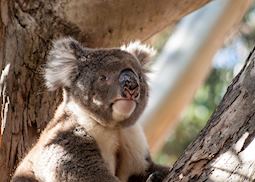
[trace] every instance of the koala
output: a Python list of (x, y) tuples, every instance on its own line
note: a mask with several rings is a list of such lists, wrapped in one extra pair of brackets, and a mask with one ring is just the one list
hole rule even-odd
[(95, 49), (84, 47), (77, 41), (71, 38), (63, 38), (55, 42), (52, 49), (49, 53), (44, 76), (47, 88), (52, 91), (60, 88), (63, 89), (63, 100), (55, 113), (54, 117), (48, 124), (40, 136), (37, 142), (21, 162), (18, 166), (12, 178), (12, 182), (117, 182), (145, 182), (162, 181), (167, 174), (168, 168), (155, 164), (151, 159), (146, 139), (140, 124), (136, 122), (145, 108), (148, 98), (148, 89), (145, 64), (149, 61), (155, 50), (138, 42), (130, 43), (129, 45), (118, 48), (100, 49)]

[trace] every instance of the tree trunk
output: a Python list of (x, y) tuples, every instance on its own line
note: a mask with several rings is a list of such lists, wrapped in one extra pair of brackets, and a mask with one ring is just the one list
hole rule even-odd
[(10, 175), (14, 167), (31, 145), (52, 116), (60, 100), (60, 91), (53, 93), (47, 92), (44, 88), (42, 76), (42, 68), (53, 39), (63, 36), (71, 36), (91, 47), (98, 47), (117, 46), (125, 42), (136, 39), (145, 40), (152, 35), (158, 32), (167, 26), (173, 24), (183, 16), (207, 3), (210, 0), (183, 0), (179, 1), (171, 0), (164, 0), (160, 1), (154, 0), (124, 0), (120, 1), (116, 0), (107, 1), (93, 0), (78, 0), (74, 1), (60, 0), (51, 1), (49, 0), (40, 0), (36, 1), (28, 0), (0, 0), (0, 69), (3, 70), (0, 82), (1, 112), (0, 157), (0, 181), (9, 181)]
[(196, 181), (197, 182), (207, 181), (214, 182), (242, 182), (249, 181), (251, 182), (255, 180), (255, 97), (255, 48), (254, 48), (241, 71), (233, 80), (220, 104), (211, 117), (206, 126), (194, 142), (187, 148), (182, 156), (177, 160), (165, 181), (178, 182)]

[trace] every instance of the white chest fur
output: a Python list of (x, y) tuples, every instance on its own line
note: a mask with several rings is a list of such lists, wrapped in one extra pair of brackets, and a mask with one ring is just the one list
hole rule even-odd
[(89, 134), (90, 135), (95, 139), (100, 150), (102, 156), (109, 169), (113, 175), (115, 175), (116, 167), (116, 154), (119, 142), (118, 138), (118, 134), (119, 132), (115, 129), (106, 128), (94, 121), (90, 118), (87, 115), (80, 107), (80, 106), (73, 102), (69, 102), (67, 105), (68, 109), (72, 111), (77, 117), (78, 121), (79, 124), (85, 128)]
[(149, 164), (147, 160), (146, 162), (146, 158), (149, 155), (147, 142), (143, 132), (142, 128), (139, 123), (136, 123), (136, 124), (127, 128), (122, 129), (120, 133), (120, 145), (119, 149), (120, 153), (120, 157), (121, 159), (118, 168), (118, 172), (117, 176), (119, 177), (120, 181), (124, 182), (128, 181), (128, 178), (130, 175), (139, 174), (143, 173), (147, 168)]
[(118, 139), (118, 131), (116, 130), (105, 128), (100, 125), (97, 125), (87, 132), (93, 137), (94, 137), (97, 142), (98, 145), (102, 156), (112, 174), (115, 175), (116, 167), (116, 155), (118, 147), (119, 142)]
[[(101, 154), (111, 173), (119, 178), (121, 182), (126, 182), (130, 175), (143, 172), (148, 167), (148, 163), (145, 159), (148, 154), (148, 149), (147, 142), (141, 127), (138, 123), (130, 127), (122, 129), (116, 129), (106, 128), (97, 123), (89, 118), (86, 114), (76, 103), (70, 102), (67, 106), (71, 111), (77, 115), (78, 121), (79, 124), (85, 127), (88, 132), (96, 141), (100, 150)], [(117, 149), (120, 156), (120, 160), (118, 166), (117, 165), (116, 157)], [(115, 174), (116, 170), (116, 166), (117, 168), (117, 174)]]

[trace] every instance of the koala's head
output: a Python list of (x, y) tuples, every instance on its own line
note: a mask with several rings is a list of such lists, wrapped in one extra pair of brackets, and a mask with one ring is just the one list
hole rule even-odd
[(127, 126), (132, 124), (136, 121), (143, 111), (147, 102), (148, 96), (148, 86), (146, 80), (144, 64), (148, 62), (154, 51), (153, 49), (141, 44), (138, 42), (131, 43), (128, 45), (120, 48), (104, 49), (92, 49), (84, 47), (78, 42), (70, 38), (66, 39), (62, 39), (55, 42), (52, 49), (49, 54), (45, 72), (45, 78), (47, 87), (51, 90), (62, 88), (67, 92), (67, 100), (71, 100), (78, 104), (86, 113), (90, 117), (104, 126)]

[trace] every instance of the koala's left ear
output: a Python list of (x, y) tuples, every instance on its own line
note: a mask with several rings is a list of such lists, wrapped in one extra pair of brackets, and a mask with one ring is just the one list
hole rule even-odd
[(137, 57), (137, 58), (140, 62), (142, 66), (143, 65), (147, 63), (151, 60), (152, 56), (154, 56), (156, 52), (155, 49), (145, 44), (143, 44), (139, 41), (134, 41), (136, 42), (131, 42), (127, 45), (125, 45), (121, 46), (121, 50), (127, 51), (128, 52), (132, 54)]

